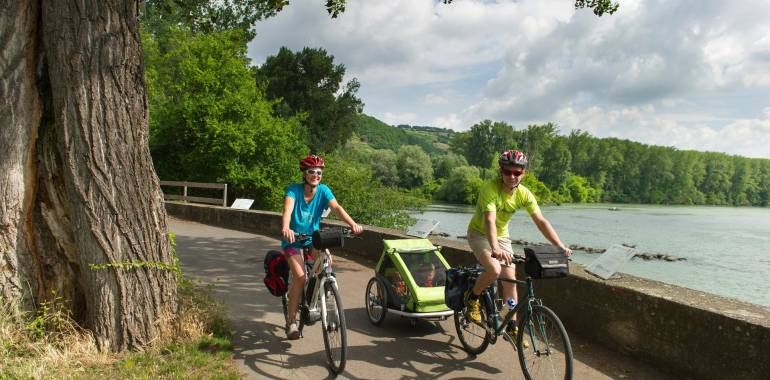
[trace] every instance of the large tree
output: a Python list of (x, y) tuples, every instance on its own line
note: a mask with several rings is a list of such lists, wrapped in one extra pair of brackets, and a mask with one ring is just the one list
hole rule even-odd
[(3, 42), (0, 126), (2, 221), (0, 232), (0, 292), (5, 302), (11, 301), (30, 306), (55, 292), (71, 302), (75, 317), (92, 330), (100, 347), (115, 350), (144, 346), (168, 328), (177, 310), (176, 284), (163, 200), (148, 148), (147, 100), (137, 19), (138, 2), (117, 0), (76, 2), (23, 0), (3, 2), (0, 17), (0, 38)]

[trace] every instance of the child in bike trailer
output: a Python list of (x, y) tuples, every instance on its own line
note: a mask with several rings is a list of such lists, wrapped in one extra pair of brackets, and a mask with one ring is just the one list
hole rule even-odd
[[(515, 278), (515, 267), (512, 263), (513, 250), (508, 233), (508, 224), (515, 211), (522, 208), (526, 210), (544, 237), (554, 245), (564, 250), (568, 256), (573, 252), (560, 240), (556, 232), (541, 212), (534, 196), (521, 182), (526, 172), (528, 159), (522, 152), (515, 150), (506, 150), (499, 155), (499, 177), (486, 181), (480, 189), (476, 208), (468, 227), (467, 238), (474, 255), (480, 264), (484, 267), (484, 271), (478, 278), (474, 286), (467, 294), (466, 302), (469, 312), (468, 318), (475, 323), (481, 323), (479, 295), (501, 275), (505, 278)], [(504, 300), (512, 300), (514, 304), (518, 296), (514, 283), (503, 282), (502, 296)], [(515, 324), (511, 323), (508, 327), (509, 334), (513, 337), (517, 331)]]
[[(323, 211), (328, 207), (339, 218), (350, 226), (354, 234), (359, 234), (364, 230), (347, 213), (337, 201), (329, 188), (325, 185), (320, 183), (325, 165), (323, 159), (316, 155), (309, 155), (298, 162), (303, 178), (303, 183), (292, 184), (286, 189), (282, 219), (282, 240), (281, 245), (292, 273), (293, 279), (288, 294), (288, 314), (286, 330), (288, 339), (294, 340), (299, 338), (299, 333), (297, 319), (297, 312), (302, 292), (307, 280), (304, 270), (305, 266), (301, 248), (311, 246), (312, 238), (301, 241), (295, 241), (295, 233), (311, 235), (314, 231), (318, 230)], [(315, 259), (318, 252), (313, 248), (312, 254)]]

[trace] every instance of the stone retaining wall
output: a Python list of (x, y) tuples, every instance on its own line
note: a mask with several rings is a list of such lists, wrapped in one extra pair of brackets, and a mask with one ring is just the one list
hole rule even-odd
[[(567, 330), (686, 378), (705, 379), (770, 379), (770, 309), (702, 292), (623, 274), (620, 279), (601, 280), (586, 273), (580, 264), (572, 263), (570, 276), (565, 279), (537, 281), (536, 294), (559, 315)], [(274, 212), (234, 210), (222, 207), (166, 202), (166, 209), (171, 216), (226, 228), (280, 238), (280, 215)], [(407, 237), (395, 230), (366, 226), (362, 239), (346, 240), (345, 251), (375, 260), (380, 256), (383, 247), (382, 240)], [(442, 253), (453, 266), (474, 264), (467, 243), (440, 238), (430, 238), (434, 244), (442, 246)]]

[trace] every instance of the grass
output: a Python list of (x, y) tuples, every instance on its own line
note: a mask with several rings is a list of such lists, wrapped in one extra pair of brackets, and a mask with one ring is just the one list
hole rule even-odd
[(81, 328), (71, 319), (62, 299), (53, 294), (52, 301), (40, 304), (36, 314), (22, 313), (16, 305), (0, 306), (0, 380), (13, 379), (240, 379), (241, 375), (234, 365), (232, 358), (233, 349), (229, 336), (229, 328), (222, 304), (213, 299), (210, 288), (201, 287), (198, 283), (182, 278), (179, 285), (180, 311), (174, 333), (142, 352), (107, 353), (99, 351), (94, 340), (89, 332)]

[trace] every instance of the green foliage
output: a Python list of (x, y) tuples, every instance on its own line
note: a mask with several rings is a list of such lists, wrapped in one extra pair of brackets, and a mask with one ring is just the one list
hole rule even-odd
[(436, 156), (432, 157), (432, 164), (435, 178), (448, 178), (450, 174), (453, 169), (462, 166), (467, 166), (468, 163), (464, 156), (450, 152), (443, 156)]
[(402, 187), (409, 188), (413, 188), (421, 186), (429, 181), (433, 178), (433, 171), (430, 158), (419, 146), (413, 145), (405, 145), (398, 149), (396, 166), (399, 174), (399, 183)]
[(371, 159), (370, 164), (374, 174), (380, 181), (383, 185), (390, 186), (395, 186), (399, 184), (399, 175), (397, 167), (397, 157), (395, 152), (385, 149), (374, 150), (371, 155)]
[(436, 197), (442, 200), (456, 203), (475, 204), (477, 200), (479, 190), (483, 182), (480, 176), (480, 172), (478, 168), (474, 166), (469, 166), (459, 166), (452, 168), (448, 178), (439, 191)]
[(374, 178), (386, 186), (397, 186), (399, 182), (398, 171), (396, 166), (397, 162), (396, 152), (388, 149), (375, 149), (365, 142), (361, 141), (356, 135), (354, 135), (345, 145), (346, 156), (350, 157), (357, 162), (369, 166), (372, 170)]
[(175, 344), (171, 344), (163, 348), (160, 354), (153, 352), (140, 352), (130, 353), (125, 357), (109, 366), (95, 366), (89, 369), (86, 373), (97, 378), (129, 378), (145, 379), (160, 378), (176, 379), (189, 378), (234, 379), (241, 379), (243, 375), (230, 363), (233, 353), (233, 348), (229, 339), (214, 336), (201, 338), (198, 342)]
[(600, 17), (606, 13), (612, 15), (617, 11), (619, 7), (619, 3), (611, 0), (575, 0), (575, 9), (586, 8), (594, 9), (592, 10), (595, 15)]
[(330, 152), (342, 146), (352, 135), (357, 115), (363, 110), (363, 104), (356, 94), (360, 86), (355, 78), (346, 83), (339, 95), (340, 85), (345, 74), (345, 67), (341, 64), (334, 64), (334, 58), (323, 49), (304, 48), (301, 52), (295, 53), (283, 46), (276, 55), (268, 57), (265, 63), (256, 72), (257, 83), (264, 87), (267, 98), (278, 102), (274, 106), (275, 114), (280, 117), (302, 116), (306, 141), (312, 152)]
[(296, 161), (305, 151), (299, 132), (299, 121), (295, 119), (283, 119), (272, 116), (272, 104), (265, 99), (253, 80), (241, 31), (233, 31), (194, 35), (182, 29), (175, 29), (162, 39), (144, 33), (143, 38), (150, 106), (150, 147), (158, 175), (161, 179), (228, 183), (233, 194), (254, 199), (256, 207), (271, 209), (279, 205), (290, 174), (296, 172)]
[(504, 150), (514, 147), (515, 136), (513, 128), (505, 122), (493, 122), (489, 120), (484, 120), (483, 122), (473, 125), (469, 131), (462, 134), (457, 134), (450, 139), (450, 146), (452, 151), (464, 155), (468, 163), (480, 167), (487, 167), (492, 162), (496, 162), (496, 157)]
[[(495, 150), (487, 148), (512, 137), (514, 143), (506, 147), (522, 149), (529, 155), (530, 163), (523, 183), (534, 192), (541, 203), (586, 202), (622, 202), (668, 204), (705, 204), (747, 206), (767, 206), (770, 193), (769, 185), (770, 160), (739, 157), (725, 154), (682, 151), (670, 147), (650, 146), (635, 142), (613, 138), (596, 138), (581, 130), (574, 130), (567, 136), (560, 136), (555, 124), (531, 125), (521, 131), (495, 128), (495, 123), (487, 121), (474, 126), (470, 131), (453, 134), (450, 140), (450, 155), (432, 158), (437, 178), (444, 177), (448, 166), (439, 165), (453, 160), (451, 155), (458, 154), (469, 157), (468, 162), (480, 169), (479, 175), (481, 179), (497, 178)], [(442, 189), (436, 197), (446, 200), (459, 198), (450, 196)], [(447, 182), (444, 187), (454, 185)]]
[(538, 178), (551, 188), (554, 188), (565, 182), (569, 176), (569, 172), (571, 163), (571, 154), (567, 145), (563, 139), (555, 139), (550, 145), (549, 149), (544, 152), (542, 161), (541, 170), (539, 173)]
[(558, 128), (552, 123), (540, 125), (530, 125), (522, 133), (518, 135), (518, 142), (517, 146), (528, 155), (529, 159), (528, 171), (539, 177), (545, 163), (546, 159), (545, 155), (549, 150), (553, 141), (558, 138)]
[(559, 196), (551, 191), (544, 183), (538, 180), (535, 176), (530, 174), (526, 174), (522, 180), (522, 184), (534, 194), (539, 204), (543, 204), (556, 203), (558, 204), (563, 202)]
[(70, 308), (68, 307), (64, 298), (58, 295), (55, 290), (51, 292), (50, 299), (44, 300), (36, 307), (34, 317), (27, 323), (26, 328), (28, 334), (31, 339), (36, 341), (43, 340), (54, 342), (61, 342), (57, 337), (67, 333), (73, 327)]
[[(140, 19), (144, 28), (156, 35), (175, 27), (182, 27), (196, 34), (205, 34), (226, 31), (239, 30), (243, 31), (244, 43), (253, 39), (256, 35), (253, 26), (258, 21), (275, 15), (289, 4), (289, 0), (146, 0), (140, 4)], [(331, 17), (337, 17), (345, 8), (345, 0), (326, 0), (326, 8)]]
[(357, 116), (355, 123), (355, 128), (361, 139), (376, 149), (386, 149), (397, 151), (402, 145), (418, 145), (427, 153), (432, 156), (442, 156), (446, 153), (444, 149), (438, 147), (436, 142), (443, 141), (447, 141), (449, 133), (442, 129), (426, 127), (408, 127), (410, 128), (393, 127), (373, 117), (362, 114)]
[(357, 162), (347, 154), (326, 156), (327, 168), (324, 172), (324, 181), (332, 190), (338, 201), (353, 218), (359, 223), (398, 229), (405, 229), (414, 222), (409, 216), (409, 210), (418, 210), (425, 206), (425, 200), (405, 194), (394, 188), (383, 186), (377, 179), (373, 177), (371, 168), (366, 165)]
[(601, 190), (591, 187), (587, 180), (583, 177), (572, 175), (570, 175), (564, 184), (560, 188), (560, 193), (564, 195), (566, 199), (566, 202), (581, 203), (599, 202), (601, 197)]

